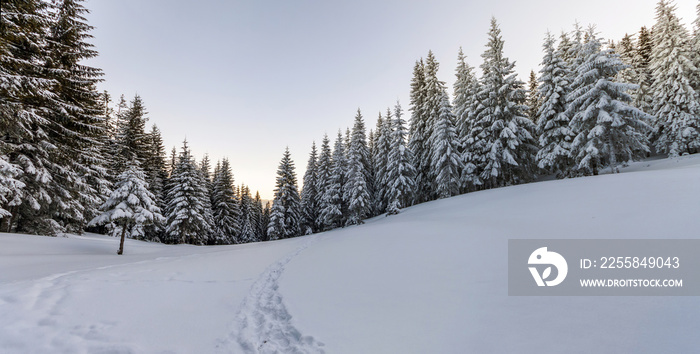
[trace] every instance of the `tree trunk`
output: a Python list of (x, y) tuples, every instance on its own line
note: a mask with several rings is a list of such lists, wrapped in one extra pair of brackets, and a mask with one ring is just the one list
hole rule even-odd
[(120, 245), (119, 249), (117, 253), (118, 255), (122, 255), (123, 253), (123, 247), (125, 239), (125, 234), (127, 226), (126, 223), (124, 223), (121, 235)]

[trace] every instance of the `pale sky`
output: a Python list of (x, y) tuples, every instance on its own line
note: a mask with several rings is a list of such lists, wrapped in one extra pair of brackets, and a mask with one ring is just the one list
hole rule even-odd
[[(491, 16), (495, 16), (500, 25), (505, 43), (505, 54), (514, 62), (521, 79), (526, 82), (530, 69), (539, 70), (542, 42), (547, 29), (558, 35), (562, 30), (570, 31), (575, 20), (585, 27), (594, 23), (603, 38), (618, 40), (626, 33), (636, 33), (643, 24), (651, 28), (654, 22), (656, 0), (604, 0), (566, 1), (559, 0), (425, 1), (390, 0), (314, 1), (308, 0), (284, 1), (262, 0), (239, 1), (209, 0), (87, 0), (85, 6), (92, 12), (88, 16), (89, 23), (95, 27), (93, 43), (101, 55), (87, 63), (105, 70), (105, 76), (99, 90), (108, 90), (115, 101), (123, 93), (129, 101), (137, 92), (142, 98), (149, 113), (149, 127), (154, 122), (161, 129), (168, 154), (174, 145), (179, 149), (185, 137), (198, 160), (207, 152), (213, 162), (225, 156), (230, 159), (236, 184), (247, 183), (253, 192), (258, 189), (264, 199), (272, 199), (277, 167), (285, 147), (289, 147), (296, 164), (300, 186), (312, 141), (320, 145), (324, 132), (334, 139), (338, 129), (351, 125), (357, 108), (361, 108), (368, 129), (375, 126), (377, 115), (399, 99), (407, 115), (410, 84), (414, 62), (432, 50), (440, 64), (439, 78), (453, 84), (458, 48), (462, 46), (470, 66), (479, 67)], [(677, 14), (689, 28), (696, 15), (697, 0), (676, 0)]]

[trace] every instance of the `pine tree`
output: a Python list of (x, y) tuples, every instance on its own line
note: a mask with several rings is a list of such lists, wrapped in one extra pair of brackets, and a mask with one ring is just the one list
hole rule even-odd
[[(135, 159), (141, 164), (145, 164), (148, 156), (149, 148), (149, 136), (145, 131), (145, 127), (147, 120), (145, 107), (143, 101), (139, 95), (135, 95), (128, 108), (123, 111), (121, 107), (118, 116), (120, 117), (119, 130), (117, 138), (117, 154), (114, 168), (117, 172), (121, 172), (125, 168), (128, 161)], [(120, 102), (120, 107), (124, 103)]]
[(540, 149), (536, 157), (539, 167), (560, 176), (569, 170), (572, 163), (570, 157), (571, 143), (575, 135), (569, 126), (570, 118), (566, 113), (567, 103), (566, 98), (571, 89), (568, 80), (571, 76), (570, 70), (561, 56), (563, 54), (561, 49), (554, 51), (554, 37), (548, 33), (543, 46), (544, 55), (542, 63), (539, 92), (543, 102), (538, 111), (537, 126), (537, 132), (539, 136)]
[(215, 244), (229, 244), (238, 243), (237, 237), (240, 232), (240, 227), (239, 223), (240, 217), (240, 213), (239, 204), (233, 191), (234, 179), (228, 159), (224, 158), (220, 163), (214, 175), (214, 179), (212, 185), (213, 190), (212, 197), (212, 212), (215, 226), (214, 233), (216, 237)]
[(202, 187), (203, 177), (192, 157), (186, 141), (184, 141), (176, 166), (170, 177), (171, 183), (167, 196), (167, 218), (166, 227), (167, 241), (174, 243), (204, 244), (208, 241), (211, 230), (210, 220), (208, 218), (211, 212), (206, 210), (204, 200), (209, 198)]
[(90, 221), (90, 225), (101, 225), (109, 223), (115, 224), (116, 227), (112, 229), (112, 236), (120, 235), (121, 239), (118, 254), (122, 255), (125, 237), (138, 238), (143, 237), (144, 227), (149, 224), (163, 222), (163, 217), (154, 200), (154, 196), (148, 189), (145, 175), (139, 166), (138, 162), (134, 159), (127, 164), (127, 169), (118, 177), (118, 181), (108, 200), (100, 207), (103, 212)]
[(614, 172), (618, 161), (627, 161), (648, 151), (644, 134), (648, 127), (644, 120), (651, 117), (628, 104), (633, 99), (627, 92), (638, 87), (633, 84), (615, 82), (614, 79), (618, 73), (626, 67), (612, 50), (601, 50), (601, 44), (592, 27), (587, 33), (588, 41), (583, 47), (584, 61), (577, 69), (577, 76), (572, 85), (573, 90), (568, 96), (570, 103), (566, 113), (572, 116), (570, 124), (578, 133), (572, 143), (572, 154), (576, 163), (575, 169), (584, 174), (597, 174), (602, 165), (608, 163)]
[(481, 89), (478, 96), (483, 107), (478, 111), (477, 122), (481, 129), (476, 131), (485, 161), (481, 177), (490, 187), (494, 187), (525, 182), (530, 180), (535, 176), (532, 168), (536, 146), (532, 134), (534, 127), (533, 122), (526, 118), (528, 106), (522, 104), (525, 98), (525, 93), (522, 88), (523, 84), (514, 74), (514, 64), (503, 56), (503, 42), (497, 22), (492, 18), (487, 49), (482, 55), (484, 62), (481, 67), (483, 71)]
[(386, 178), (387, 184), (387, 198), (388, 202), (387, 215), (397, 214), (400, 209), (412, 205), (414, 199), (415, 187), (415, 176), (416, 172), (413, 163), (414, 158), (410, 150), (406, 144), (406, 139), (407, 133), (405, 129), (405, 122), (402, 118), (402, 108), (397, 100), (394, 111), (394, 118), (391, 122), (393, 127), (390, 138), (391, 144), (388, 161)]
[[(636, 84), (639, 80), (639, 74), (636, 70), (634, 63), (637, 51), (636, 44), (632, 36), (626, 33), (619, 44), (615, 46), (614, 51), (619, 55), (620, 59), (628, 67), (618, 73), (617, 81), (627, 83), (631, 83)], [(632, 92), (632, 96), (636, 96), (636, 92)]]
[(263, 209), (261, 220), (261, 225), (264, 225), (263, 233), (262, 236), (261, 241), (269, 241), (270, 239), (267, 230), (267, 225), (268, 227), (270, 221), (271, 207), (271, 203), (268, 201)]
[(255, 238), (256, 242), (263, 241), (266, 233), (265, 230), (268, 222), (263, 223), (264, 215), (261, 197), (260, 196), (259, 191), (256, 191), (255, 200), (254, 198), (253, 205), (252, 219), (254, 224)]
[(9, 163), (6, 156), (0, 156), (0, 220), (8, 219), (8, 224), (12, 213), (8, 209), (20, 204), (21, 200), (22, 190), (25, 185), (16, 178), (20, 175), (21, 171), (17, 166)]
[(253, 200), (248, 186), (241, 185), (240, 190), (240, 204), (241, 216), (239, 220), (241, 227), (239, 238), (239, 243), (248, 243), (257, 241), (255, 233), (255, 222), (253, 214)]
[(691, 45), (691, 50), (693, 62), (697, 70), (695, 72), (695, 76), (692, 78), (693, 82), (692, 84), (695, 89), (698, 96), (700, 97), (700, 32), (700, 1), (696, 8), (697, 15), (694, 24), (694, 34)]
[(301, 193), (301, 201), (303, 217), (302, 220), (302, 233), (307, 234), (318, 232), (315, 222), (318, 217), (319, 212), (318, 210), (319, 206), (317, 184), (318, 173), (317, 168), (318, 160), (315, 142), (313, 142), (312, 147), (303, 181), (303, 187)]
[(343, 226), (345, 221), (345, 215), (347, 215), (347, 205), (343, 197), (343, 193), (346, 183), (346, 173), (347, 165), (344, 148), (343, 137), (339, 130), (335, 144), (332, 159), (332, 166), (327, 184), (322, 197), (323, 205), (321, 212), (321, 218), (323, 221), (324, 231)]
[(377, 123), (377, 131), (375, 135), (375, 146), (372, 155), (372, 164), (374, 171), (374, 197), (373, 203), (376, 215), (384, 213), (388, 205), (387, 194), (387, 178), (388, 158), (391, 147), (391, 139), (392, 129), (391, 112), (388, 108), (386, 118), (382, 118), (380, 113)]
[(653, 108), (652, 103), (652, 99), (650, 90), (652, 83), (652, 75), (650, 69), (650, 65), (652, 49), (652, 42), (651, 35), (645, 26), (640, 29), (635, 55), (633, 59), (633, 67), (638, 76), (637, 84), (639, 85), (639, 89), (635, 92), (633, 100), (633, 105), (638, 108), (647, 113), (651, 113)]
[(362, 224), (364, 219), (369, 216), (371, 205), (371, 198), (368, 181), (369, 169), (369, 153), (366, 142), (365, 128), (363, 118), (359, 109), (358, 109), (352, 131), (350, 147), (348, 154), (347, 184), (345, 185), (344, 198), (347, 202), (348, 210), (346, 225)]
[(294, 237), (301, 234), (300, 224), (302, 215), (301, 207), (301, 203), (297, 187), (297, 183), (294, 163), (291, 159), (290, 153), (288, 148), (286, 148), (277, 172), (277, 178), (274, 198), (270, 213), (270, 221), (268, 227), (268, 233), (270, 240)]
[(414, 153), (416, 173), (416, 202), (419, 203), (430, 200), (432, 188), (431, 179), (428, 141), (430, 134), (427, 120), (428, 116), (425, 111), (426, 93), (426, 69), (422, 59), (415, 64), (411, 83), (410, 102), (411, 120), (410, 118), (409, 138), (408, 147)]
[(317, 168), (316, 188), (318, 201), (318, 214), (316, 218), (314, 226), (317, 231), (323, 231), (324, 229), (323, 210), (327, 207), (324, 195), (330, 184), (332, 166), (333, 168), (330, 144), (330, 140), (325, 133), (322, 142), (320, 154), (318, 159)]
[(538, 80), (535, 72), (531, 69), (528, 85), (526, 105), (529, 107), (528, 112), (528, 118), (534, 122), (532, 123), (537, 123), (538, 113), (540, 107), (542, 103), (542, 99), (539, 92), (538, 87)]
[(454, 117), (447, 93), (443, 90), (441, 103), (430, 140), (431, 146), (431, 169), (435, 175), (435, 182), (437, 198), (445, 198), (459, 194), (460, 182), (460, 177), (462, 169), (462, 158), (459, 152), (459, 140), (455, 128)]
[(689, 46), (687, 32), (675, 14), (675, 6), (665, 0), (660, 0), (657, 6), (656, 23), (653, 28), (653, 46), (651, 62), (652, 80), (653, 111), (656, 118), (653, 126), (654, 130), (655, 146), (658, 151), (667, 153), (671, 156), (697, 152), (700, 147), (700, 106), (698, 94), (692, 86), (693, 75), (697, 70), (688, 51)]
[(460, 144), (461, 163), (463, 167), (460, 178), (461, 190), (465, 192), (476, 188), (481, 182), (478, 176), (475, 155), (475, 145), (470, 138), (473, 128), (476, 132), (475, 120), (478, 101), (476, 96), (479, 90), (478, 81), (473, 71), (475, 69), (466, 63), (461, 47), (458, 54), (458, 64), (456, 70), (456, 80), (454, 86), (454, 111), (456, 123), (456, 129)]

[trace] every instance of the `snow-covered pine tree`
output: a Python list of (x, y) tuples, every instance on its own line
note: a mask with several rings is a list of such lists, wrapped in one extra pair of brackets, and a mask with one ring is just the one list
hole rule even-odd
[(460, 180), (462, 169), (462, 158), (459, 152), (460, 143), (455, 127), (455, 120), (446, 90), (443, 86), (441, 103), (439, 108), (430, 139), (431, 149), (431, 169), (435, 176), (435, 186), (437, 198), (447, 198), (458, 194), (461, 185)]
[(538, 79), (534, 71), (535, 70), (531, 70), (529, 78), (528, 85), (526, 104), (528, 107), (528, 116), (535, 124), (537, 123), (538, 113), (540, 107), (542, 103), (542, 98), (540, 95), (538, 88)]
[(163, 221), (163, 217), (154, 200), (154, 196), (148, 189), (145, 175), (140, 168), (137, 160), (133, 159), (127, 163), (127, 169), (119, 175), (118, 180), (109, 198), (100, 208), (103, 212), (89, 222), (91, 226), (110, 224), (116, 225), (112, 230), (112, 236), (121, 236), (120, 246), (117, 254), (122, 255), (125, 237), (136, 238), (142, 238), (145, 225)]
[(140, 164), (145, 164), (148, 156), (149, 148), (149, 137), (145, 130), (147, 120), (145, 107), (142, 98), (137, 94), (131, 102), (126, 110), (120, 107), (118, 115), (119, 119), (119, 131), (117, 137), (117, 154), (114, 167), (117, 173), (120, 173), (131, 159), (136, 158)]
[(323, 203), (323, 208), (321, 211), (321, 218), (323, 222), (324, 231), (339, 227), (344, 226), (345, 216), (347, 213), (347, 205), (343, 197), (343, 193), (346, 183), (346, 175), (347, 165), (344, 148), (343, 137), (340, 129), (335, 144), (332, 159), (332, 166), (326, 187), (325, 187), (322, 199)]
[(327, 206), (325, 203), (324, 195), (330, 183), (331, 173), (333, 165), (332, 164), (332, 153), (330, 147), (330, 140), (325, 133), (322, 143), (317, 165), (317, 171), (316, 186), (318, 202), (318, 213), (315, 221), (314, 228), (318, 231), (324, 231), (323, 211)]
[(477, 128), (474, 123), (478, 101), (476, 96), (479, 90), (478, 81), (473, 71), (475, 69), (467, 64), (461, 46), (458, 55), (458, 62), (456, 70), (456, 80), (454, 86), (454, 110), (456, 122), (456, 128), (457, 134), (460, 140), (460, 151), (463, 167), (460, 178), (461, 190), (465, 192), (472, 190), (481, 183), (478, 176), (476, 162), (474, 158), (475, 146), (470, 139), (470, 135), (473, 129)]
[(263, 241), (265, 236), (265, 230), (267, 225), (266, 221), (263, 225), (263, 217), (264, 219), (262, 201), (258, 190), (256, 193), (253, 203), (253, 207), (252, 218), (254, 226), (255, 238), (256, 242)]
[(652, 44), (651, 35), (645, 26), (640, 29), (635, 55), (633, 59), (633, 67), (638, 76), (638, 82), (639, 88), (635, 92), (633, 100), (633, 105), (638, 108), (647, 113), (651, 113), (653, 108), (652, 103), (652, 99), (650, 90), (652, 83), (652, 77), (650, 69), (650, 64), (652, 49)]
[(660, 0), (657, 6), (656, 21), (652, 32), (653, 46), (650, 67), (652, 74), (653, 115), (655, 116), (653, 138), (655, 138), (654, 146), (658, 151), (667, 153), (671, 156), (677, 156), (684, 153), (696, 153), (700, 147), (700, 106), (698, 94), (692, 86), (692, 80), (698, 69), (693, 63), (689, 50), (689, 41), (687, 32), (675, 14), (676, 6), (665, 0)]
[(696, 68), (695, 75), (692, 84), (696, 90), (699, 97), (700, 95), (700, 1), (696, 7), (697, 14), (694, 23), (694, 34), (691, 43), (691, 50), (693, 62)]
[(165, 148), (163, 144), (163, 140), (159, 128), (154, 124), (150, 132), (147, 137), (148, 151), (147, 149), (146, 160), (144, 170), (146, 174), (146, 180), (149, 185), (149, 190), (154, 194), (157, 205), (163, 210), (163, 190), (165, 181), (167, 178), (166, 159)]
[(373, 199), (374, 211), (376, 215), (380, 214), (385, 212), (388, 205), (387, 194), (387, 169), (389, 152), (391, 148), (391, 132), (392, 128), (391, 113), (390, 109), (387, 109), (386, 117), (383, 119), (380, 113), (377, 123), (377, 129), (375, 135), (375, 143), (374, 150), (372, 154), (372, 166), (374, 170), (374, 188)]
[[(618, 73), (617, 81), (636, 84), (639, 80), (639, 76), (634, 65), (634, 61), (637, 50), (634, 37), (626, 33), (625, 35), (618, 44), (614, 48), (615, 52), (619, 55), (621, 61), (628, 67)], [(636, 92), (631, 92), (632, 96), (636, 96)]]
[(601, 50), (601, 42), (595, 33), (594, 28), (590, 28), (587, 33), (588, 40), (583, 47), (584, 61), (577, 69), (577, 76), (572, 85), (572, 90), (568, 97), (570, 104), (566, 112), (572, 117), (570, 125), (578, 132), (572, 143), (572, 156), (575, 160), (575, 169), (584, 174), (597, 174), (600, 168), (606, 164), (610, 165), (612, 170), (616, 171), (618, 161), (627, 161), (648, 152), (645, 135), (648, 125), (644, 122), (652, 117), (629, 104), (633, 98), (626, 92), (636, 89), (637, 85), (613, 81), (617, 74), (626, 67), (612, 50)]
[(24, 188), (24, 184), (16, 178), (22, 173), (18, 166), (9, 163), (6, 156), (0, 155), (0, 222), (0, 230), (8, 230), (11, 224), (10, 219), (12, 214), (8, 209), (21, 204), (22, 189)]
[[(153, 125), (151, 131), (147, 136), (147, 141), (148, 149), (145, 155), (144, 172), (146, 176), (146, 181), (149, 187), (149, 191), (154, 195), (154, 200), (156, 204), (161, 210), (165, 210), (164, 195), (164, 188), (167, 178), (165, 149), (160, 131), (156, 125)], [(145, 239), (150, 240), (156, 240), (161, 238), (164, 226), (157, 222), (146, 227)]]
[(416, 169), (416, 192), (415, 199), (417, 203), (428, 201), (431, 197), (431, 190), (429, 150), (429, 146), (428, 142), (430, 135), (428, 129), (427, 115), (425, 111), (426, 93), (426, 84), (425, 65), (422, 59), (415, 63), (411, 84), (410, 99), (410, 108), (411, 114), (408, 145), (414, 156), (414, 165)]
[(535, 125), (526, 117), (528, 107), (524, 105), (525, 93), (523, 89), (523, 83), (519, 81), (514, 73), (514, 64), (503, 56), (503, 42), (497, 22), (492, 17), (487, 49), (482, 55), (484, 62), (481, 66), (483, 73), (481, 80), (481, 90), (478, 95), (481, 107), (477, 116), (477, 123), (483, 131), (478, 132), (483, 148), (481, 152), (485, 158), (484, 165), (481, 177), (487, 187), (495, 187), (526, 182), (534, 178), (533, 165), (534, 155), (537, 150), (532, 134)]
[(176, 166), (170, 177), (171, 182), (167, 192), (167, 203), (166, 241), (173, 243), (205, 244), (208, 240), (211, 230), (210, 220), (207, 219), (211, 212), (206, 210), (204, 201), (210, 199), (202, 187), (203, 178), (192, 157), (186, 140), (185, 140), (178, 158)]
[(270, 220), (271, 208), (271, 204), (268, 200), (265, 205), (263, 209), (262, 216), (260, 222), (262, 226), (263, 224), (263, 231), (261, 241), (269, 241), (270, 239), (267, 230), (267, 225), (268, 227)]
[(318, 161), (317, 151), (315, 143), (313, 141), (306, 170), (303, 179), (303, 185), (301, 193), (302, 217), (301, 229), (303, 234), (309, 234), (320, 231), (316, 227), (315, 221), (318, 217), (319, 211), (319, 207), (317, 183), (318, 173), (317, 169)]
[(241, 185), (240, 190), (240, 203), (241, 217), (239, 221), (241, 228), (239, 239), (239, 243), (248, 243), (257, 241), (255, 233), (255, 222), (253, 214), (253, 209), (254, 207), (252, 198), (249, 187), (245, 185)]
[(288, 148), (286, 148), (278, 169), (277, 174), (276, 186), (273, 203), (270, 213), (270, 221), (268, 227), (268, 234), (270, 240), (294, 237), (301, 234), (300, 223), (302, 215), (301, 206), (301, 202), (297, 187), (295, 168)]
[(411, 150), (407, 147), (406, 138), (407, 134), (405, 126), (405, 122), (402, 118), (402, 108), (397, 100), (394, 110), (394, 118), (391, 122), (393, 127), (390, 138), (391, 140), (386, 176), (388, 205), (387, 210), (387, 215), (397, 214), (400, 209), (412, 205), (415, 192), (415, 169), (413, 165), (414, 159)]
[(562, 50), (554, 50), (554, 37), (548, 32), (543, 45), (544, 56), (542, 62), (539, 91), (542, 98), (542, 104), (538, 110), (537, 131), (541, 148), (538, 152), (536, 158), (539, 167), (557, 175), (561, 176), (568, 171), (572, 163), (570, 156), (571, 143), (575, 137), (569, 125), (571, 119), (566, 113), (567, 103), (566, 98), (571, 89), (568, 80), (571, 76), (570, 70), (561, 56)]
[[(431, 200), (444, 197), (444, 194), (438, 194), (438, 189), (437, 182), (438, 176), (441, 172), (436, 169), (437, 165), (445, 161), (443, 158), (441, 161), (433, 161), (442, 153), (437, 151), (438, 147), (435, 143), (435, 135), (443, 136), (443, 132), (437, 133), (435, 131), (439, 120), (446, 116), (441, 115), (452, 115), (451, 110), (449, 113), (443, 110), (449, 106), (449, 99), (446, 92), (446, 83), (438, 79), (437, 75), (439, 68), (439, 64), (430, 50), (425, 62), (425, 84), (424, 88), (425, 96), (422, 111), (425, 116), (425, 126), (426, 148), (423, 155), (420, 156), (416, 155), (416, 158), (426, 161), (428, 167), (427, 176), (426, 193), (427, 200)], [(453, 128), (454, 130), (454, 118), (450, 118)], [(459, 151), (459, 142), (457, 142), (457, 151)], [(449, 157), (447, 161), (452, 160)]]
[(358, 109), (352, 131), (350, 147), (348, 154), (347, 184), (345, 185), (344, 198), (347, 202), (348, 210), (346, 225), (362, 224), (364, 219), (368, 217), (371, 209), (371, 198), (368, 181), (369, 173), (369, 152), (367, 146), (365, 128), (363, 118), (359, 109)]
[(53, 1), (49, 6), (49, 24), (46, 34), (46, 59), (43, 63), (45, 76), (53, 81), (51, 89), (53, 95), (51, 99), (42, 102), (47, 109), (45, 124), (39, 128), (48, 134), (52, 148), (49, 153), (52, 164), (50, 169), (52, 180), (47, 189), (48, 196), (51, 200), (49, 207), (39, 211), (47, 218), (53, 219), (53, 224), (61, 227), (48, 226), (55, 232), (64, 231), (81, 233), (88, 221), (86, 218), (102, 201), (100, 193), (92, 187), (104, 179), (103, 166), (104, 160), (101, 155), (101, 137), (105, 132), (100, 127), (100, 119), (99, 94), (96, 89), (96, 84), (101, 80), (102, 70), (85, 65), (84, 61), (97, 56), (92, 44), (86, 42), (92, 37), (89, 33), (92, 29), (83, 16), (87, 11), (78, 0)]
[(240, 227), (239, 223), (240, 215), (240, 208), (233, 189), (234, 179), (228, 159), (224, 158), (219, 164), (214, 177), (212, 199), (212, 213), (214, 221), (215, 244), (229, 244), (238, 243), (237, 237), (240, 232)]

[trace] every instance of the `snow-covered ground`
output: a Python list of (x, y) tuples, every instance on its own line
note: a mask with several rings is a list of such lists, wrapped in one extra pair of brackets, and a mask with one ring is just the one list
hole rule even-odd
[(180, 353), (313, 352), (340, 353), (584, 353), (669, 353), (696, 352), (700, 346), (700, 297), (508, 297), (507, 292), (507, 239), (513, 238), (700, 238), (700, 155), (671, 159), (657, 159), (632, 164), (620, 174), (543, 182), (474, 193), (408, 208), (397, 216), (373, 218), (363, 225), (295, 239), (237, 246), (199, 247), (183, 245), (173, 246), (127, 240), (124, 256), (117, 256), (118, 240), (100, 235), (71, 236), (63, 238), (0, 234), (0, 353)]

